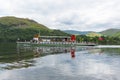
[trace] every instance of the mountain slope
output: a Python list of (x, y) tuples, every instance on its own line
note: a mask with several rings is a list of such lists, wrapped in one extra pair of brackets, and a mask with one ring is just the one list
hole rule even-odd
[(101, 32), (100, 33), (107, 36), (116, 36), (114, 35), (118, 32), (120, 32), (120, 29), (109, 29), (105, 30)]
[(22, 40), (31, 40), (35, 34), (41, 33), (40, 34), (40, 35), (45, 36), (52, 35), (50, 36), (55, 35), (61, 35), (59, 36), (64, 35), (68, 35), (68, 34), (63, 32), (59, 30), (52, 30), (43, 25), (36, 22), (36, 21), (24, 18), (8, 17), (1, 17), (0, 20), (0, 41), (16, 41), (19, 37), (21, 41)]
[(103, 36), (99, 33), (93, 32), (86, 34), (86, 36), (91, 37), (98, 37)]
[(0, 26), (4, 26), (10, 28), (8, 27), (17, 28), (36, 28), (40, 29), (49, 30), (46, 26), (43, 25), (36, 22), (36, 21), (25, 18), (21, 18), (11, 17), (1, 17), (0, 20)]
[(85, 35), (93, 31), (82, 31), (70, 30), (62, 30), (65, 32), (69, 34), (74, 34), (81, 35)]
[(113, 35), (115, 37), (119, 37), (120, 39), (120, 32), (118, 32)]

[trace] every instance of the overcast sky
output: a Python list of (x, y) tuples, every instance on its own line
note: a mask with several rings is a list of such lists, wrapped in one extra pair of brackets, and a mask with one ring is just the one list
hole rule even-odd
[(34, 20), (38, 22), (39, 23), (43, 24), (50, 28), (55, 29), (59, 29), (64, 30), (68, 29), (69, 30), (88, 31), (99, 31), (104, 30), (110, 28), (120, 28), (120, 0), (0, 0), (0, 17), (7, 16), (14, 16), (24, 18), (29, 18)]

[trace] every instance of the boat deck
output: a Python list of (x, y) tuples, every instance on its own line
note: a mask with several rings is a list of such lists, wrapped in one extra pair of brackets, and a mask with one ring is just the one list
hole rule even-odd
[(88, 43), (90, 44), (83, 43), (85, 44), (81, 43), (79, 43), (73, 42), (75, 43), (71, 42), (33, 42), (35, 43), (31, 42), (17, 42), (17, 44), (31, 45), (38, 46), (50, 46), (54, 47), (57, 46), (55, 47), (59, 46), (63, 47), (61, 46), (70, 46), (68, 47), (73, 46), (95, 46), (97, 44), (90, 43), (92, 44)]

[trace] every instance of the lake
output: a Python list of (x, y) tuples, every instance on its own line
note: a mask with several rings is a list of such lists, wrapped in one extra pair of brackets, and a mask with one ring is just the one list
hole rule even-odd
[(26, 45), (18, 45), (14, 43), (0, 43), (0, 80), (120, 80), (120, 48), (118, 47), (102, 47), (91, 46), (63, 47), (38, 47)]

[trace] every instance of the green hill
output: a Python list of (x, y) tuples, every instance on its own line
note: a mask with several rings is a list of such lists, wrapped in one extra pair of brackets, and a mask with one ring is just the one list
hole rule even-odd
[(91, 37), (98, 37), (103, 36), (99, 33), (93, 32), (89, 32), (91, 33), (86, 34), (86, 36)]
[(118, 32), (113, 35), (115, 37), (116, 37), (120, 38), (120, 32)]
[(63, 30), (65, 33), (78, 35), (85, 35), (93, 31), (82, 31), (70, 30)]
[(116, 36), (114, 35), (118, 32), (120, 32), (120, 29), (107, 29), (107, 30), (100, 32), (102, 34), (108, 36)]
[(60, 36), (64, 35), (68, 35), (68, 34), (63, 32), (59, 30), (52, 30), (43, 25), (36, 22), (36, 21), (25, 18), (8, 17), (7, 17), (0, 17), (0, 41), (16, 41), (18, 37), (19, 38), (22, 40), (28, 40), (32, 39), (34, 35), (40, 33), (40, 35), (45, 36), (52, 35), (50, 36), (55, 35), (60, 35)]
[(36, 21), (25, 18), (21, 18), (11, 17), (1, 17), (0, 19), (0, 23), (1, 27), (4, 26), (10, 28), (36, 28), (44, 30), (48, 30), (49, 29), (45, 26), (36, 22)]

